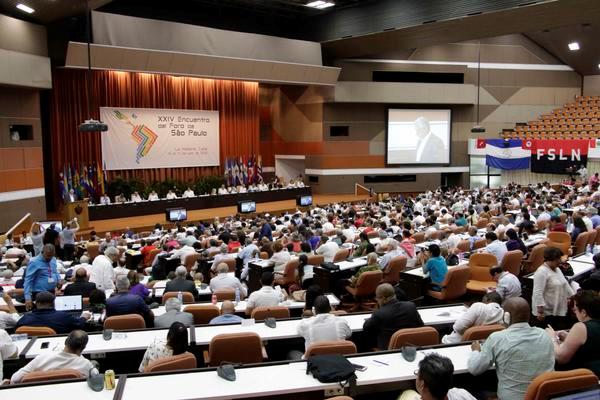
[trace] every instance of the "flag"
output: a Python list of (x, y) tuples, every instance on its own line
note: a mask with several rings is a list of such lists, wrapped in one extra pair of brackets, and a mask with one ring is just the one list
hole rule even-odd
[(248, 159), (248, 182), (249, 184), (253, 184), (254, 182), (254, 163), (253, 161), (254, 155), (250, 155)]
[(561, 174), (567, 174), (574, 173), (582, 167), (587, 165), (588, 150), (591, 144), (589, 140), (549, 140), (525, 140), (524, 147), (530, 150), (531, 158), (531, 172), (535, 172)]
[(71, 192), (69, 191), (73, 189), (72, 174), (71, 167), (69, 164), (67, 167), (66, 165), (67, 171), (67, 192)]
[(58, 185), (59, 187), (59, 193), (62, 199), (66, 198), (67, 194), (66, 188), (64, 182), (65, 182), (65, 178), (63, 172), (60, 172), (59, 175)]
[(244, 157), (240, 157), (241, 166), (242, 176), (242, 181), (243, 185), (247, 185), (248, 183), (248, 173), (246, 156), (242, 156)]
[(227, 158), (225, 159), (224, 172), (224, 178), (227, 186), (230, 186), (230, 180), (229, 163), (229, 159)]
[[(530, 156), (532, 155), (528, 151), (522, 148), (522, 140), (518, 139), (504, 140), (506, 139), (485, 139), (486, 166), (506, 170), (525, 169), (529, 168)], [(482, 148), (479, 143), (481, 139), (478, 139), (478, 148)]]
[(239, 167), (237, 163), (237, 159), (235, 157), (232, 161), (232, 181), (231, 186), (236, 186), (238, 185), (239, 171)]
[(106, 193), (107, 181), (106, 169), (106, 165), (107, 164), (103, 163), (102, 174), (102, 193)]
[(258, 182), (263, 182), (262, 171), (262, 158), (260, 154), (259, 153), (257, 160), (256, 173)]
[(484, 149), (486, 146), (486, 139), (480, 138), (478, 138), (476, 142), (476, 148), (479, 149)]

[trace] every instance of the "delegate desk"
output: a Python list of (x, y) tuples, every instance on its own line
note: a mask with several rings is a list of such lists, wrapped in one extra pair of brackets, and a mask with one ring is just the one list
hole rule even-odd
[(337, 289), (334, 283), (342, 279), (348, 279), (360, 268), (367, 265), (366, 256), (354, 258), (352, 261), (342, 261), (335, 264), (339, 267), (339, 269), (331, 270), (318, 266), (314, 266), (313, 270), (314, 272), (314, 281), (326, 292), (333, 292)]
[[(591, 274), (595, 269), (595, 265), (588, 263), (579, 261), (575, 261), (575, 258), (569, 261), (574, 273), (572, 276), (565, 276), (568, 282), (575, 281), (579, 282), (582, 281), (591, 275)], [(535, 273), (531, 273), (523, 278), (522, 281), (523, 287), (531, 291), (533, 290), (534, 274)]]
[[(134, 400), (159, 397), (163, 400), (204, 399), (231, 399), (276, 396), (280, 397), (289, 394), (302, 394), (303, 398), (322, 398), (325, 391), (339, 388), (339, 383), (321, 383), (306, 372), (306, 361), (294, 361), (259, 365), (236, 368), (236, 382), (230, 382), (218, 377), (215, 368), (147, 375), (135, 374), (120, 380), (116, 393), (123, 395), (114, 397), (118, 400)], [(436, 353), (451, 359), (454, 367), (454, 374), (464, 374), (468, 372), (467, 362), (471, 352), (470, 345), (456, 345), (422, 349), (417, 352), (417, 357), (411, 362), (404, 360), (399, 351), (380, 353), (359, 354), (348, 356), (349, 362), (368, 367), (363, 371), (356, 371), (357, 379), (356, 385), (358, 393), (371, 393), (383, 390), (398, 389), (403, 383), (415, 380), (414, 372), (418, 367), (419, 362), (427, 355)], [(32, 398), (61, 398), (66, 396), (83, 400), (113, 399), (114, 392), (110, 391), (93, 392), (84, 381), (39, 385), (6, 386), (0, 389), (0, 396), (5, 400), (19, 400)]]
[[(416, 299), (422, 297), (427, 291), (430, 282), (429, 275), (424, 273), (422, 267), (418, 267), (412, 269), (401, 271), (400, 276), (399, 286), (406, 294), (409, 299)], [(468, 260), (462, 260), (458, 266), (464, 266), (468, 265)], [(449, 270), (457, 266), (448, 266)]]
[(97, 220), (121, 218), (154, 214), (163, 214), (166, 209), (180, 207), (189, 210), (207, 209), (220, 207), (235, 206), (241, 201), (254, 201), (258, 203), (278, 201), (295, 199), (297, 196), (306, 195), (311, 195), (311, 187), (305, 187), (301, 188), (295, 188), (235, 194), (221, 195), (205, 195), (186, 198), (170, 199), (172, 200), (163, 199), (156, 201), (129, 202), (107, 205), (95, 205), (89, 206), (89, 220)]

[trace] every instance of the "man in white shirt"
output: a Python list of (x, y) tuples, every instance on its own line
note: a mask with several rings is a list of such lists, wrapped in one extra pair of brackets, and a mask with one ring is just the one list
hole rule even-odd
[(508, 250), (505, 243), (498, 240), (498, 238), (495, 232), (487, 232), (485, 236), (487, 244), (483, 251), (494, 255), (497, 261), (497, 265), (501, 265), (503, 259)]
[(380, 267), (381, 265), (382, 270), (386, 268), (390, 261), (395, 257), (405, 255), (404, 251), (400, 248), (399, 247), (399, 243), (395, 240), (392, 242), (390, 242), (389, 247), (390, 250), (386, 253), (384, 255), (381, 259), (379, 263)]
[(149, 194), (148, 199), (150, 201), (156, 201), (160, 200), (160, 199), (157, 193), (154, 190)]
[(196, 253), (196, 249), (191, 246), (185, 245), (180, 248), (174, 251), (169, 259), (178, 259), (180, 260), (182, 265), (184, 264), (186, 259), (188, 256)]
[(131, 196), (131, 202), (141, 202), (142, 200), (142, 199), (138, 192), (136, 190)]
[(278, 305), (285, 300), (286, 296), (285, 292), (282, 290), (273, 288), (274, 274), (269, 271), (264, 271), (261, 276), (261, 282), (262, 286), (260, 290), (251, 293), (247, 300), (246, 313), (247, 315), (251, 315), (253, 309), (257, 307), (273, 307)]
[(504, 312), (501, 306), (502, 299), (498, 293), (491, 292), (484, 295), (481, 302), (473, 303), (466, 312), (459, 317), (454, 324), (452, 333), (442, 337), (442, 343), (447, 344), (458, 343), (462, 341), (462, 336), (467, 329), (476, 326), (481, 326), (497, 324), (501, 324)]
[(76, 265), (70, 268), (71, 269), (73, 270), (73, 276), (75, 275), (75, 271), (80, 268), (81, 268), (85, 269), (88, 276), (89, 276), (91, 271), (92, 265), (89, 264), (89, 257), (85, 255), (82, 255), (79, 260), (79, 264)]
[(220, 253), (214, 256), (213, 261), (211, 268), (212, 271), (215, 272), (217, 271), (217, 267), (223, 260), (231, 258), (231, 257), (228, 252), (228, 248), (226, 244), (224, 243), (219, 247)]
[(430, 130), (430, 125), (428, 120), (424, 117), (420, 117), (415, 120), (415, 129), (418, 140), (418, 144), (416, 150), (416, 157), (415, 162), (420, 163), (420, 162), (431, 163), (447, 162), (447, 155), (445, 151), (445, 147), (443, 141), (432, 132)]
[(188, 187), (184, 193), (183, 192), (182, 198), (187, 198), (194, 197), (195, 195), (194, 191), (189, 187)]
[(323, 255), (324, 259), (324, 262), (332, 262), (339, 248), (338, 244), (328, 238), (327, 236), (323, 235), (321, 238), (321, 245), (316, 249), (315, 253), (318, 255)]
[(176, 199), (177, 197), (176, 193), (175, 193), (171, 190), (169, 190), (166, 196), (166, 199)]
[(108, 195), (104, 194), (100, 197), (100, 204), (103, 205), (110, 205), (111, 203), (110, 197)]
[(494, 291), (499, 294), (503, 302), (510, 298), (515, 297), (520, 297), (522, 291), (521, 284), (518, 278), (513, 274), (507, 271), (504, 271), (501, 266), (495, 266), (490, 269), (490, 274), (493, 280), (497, 282), (497, 285)]
[(324, 341), (339, 341), (344, 340), (352, 335), (352, 331), (345, 319), (338, 317), (331, 313), (331, 307), (327, 296), (320, 295), (314, 301), (314, 308), (315, 316), (301, 321), (297, 328), (297, 333), (305, 339), (305, 350), (313, 343)]
[(344, 224), (342, 232), (345, 238), (346, 238), (346, 242), (354, 242), (356, 234), (356, 229), (354, 225)]
[(6, 360), (10, 358), (17, 357), (18, 355), (18, 348), (13, 342), (10, 336), (4, 329), (0, 329), (0, 383), (2, 382), (3, 376), (3, 360)]
[(6, 304), (7, 309), (8, 307), (8, 312), (0, 311), (0, 329), (11, 329), (15, 327), (20, 316), (17, 312), (16, 308), (14, 306), (11, 296), (7, 292), (3, 292), (2, 298)]
[(237, 277), (229, 275), (229, 266), (225, 263), (220, 263), (217, 268), (218, 275), (212, 278), (210, 282), (210, 288), (212, 292), (221, 289), (234, 289), (238, 288), (240, 292), (240, 297), (245, 298), (247, 294), (246, 288), (242, 285), (240, 281)]
[(118, 249), (113, 246), (109, 246), (104, 252), (104, 254), (96, 257), (93, 262), (90, 273), (89, 281), (96, 284), (97, 289), (105, 291), (108, 290), (115, 290), (114, 282), (115, 276), (113, 267), (113, 263), (119, 262), (118, 261), (120, 253)]
[(245, 246), (238, 252), (237, 257), (242, 260), (243, 266), (241, 277), (242, 280), (246, 279), (248, 272), (248, 264), (250, 260), (258, 256), (260, 252), (259, 248), (253, 243), (251, 238), (247, 237), (245, 240)]
[(45, 351), (37, 356), (25, 366), (13, 374), (11, 380), (11, 384), (20, 383), (25, 376), (29, 373), (39, 371), (48, 371), (60, 369), (72, 369), (78, 371), (82, 377), (88, 377), (94, 367), (90, 361), (81, 355), (88, 342), (88, 337), (87, 333), (81, 330), (74, 330), (69, 335), (65, 341), (65, 347), (61, 352), (49, 351)]
[(325, 232), (327, 232), (335, 229), (335, 227), (332, 222), (333, 221), (333, 217), (330, 217), (327, 222), (325, 222), (322, 226), (322, 230)]
[(228, 194), (228, 192), (225, 186), (226, 185), (221, 185), (221, 187), (219, 187), (218, 192), (219, 195), (224, 195)]

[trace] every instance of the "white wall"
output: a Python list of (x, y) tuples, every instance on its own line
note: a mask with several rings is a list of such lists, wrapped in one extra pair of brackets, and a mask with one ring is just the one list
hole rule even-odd
[(583, 95), (588, 96), (596, 96), (600, 95), (600, 75), (591, 75), (587, 76), (584, 76), (583, 87)]
[(305, 159), (281, 159), (275, 158), (275, 175), (279, 177), (283, 177), (285, 181), (289, 181), (290, 179), (298, 177), (300, 174), (304, 175), (305, 167)]

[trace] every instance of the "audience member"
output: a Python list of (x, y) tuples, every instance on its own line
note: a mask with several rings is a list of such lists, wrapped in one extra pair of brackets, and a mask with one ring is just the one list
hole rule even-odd
[(279, 305), (286, 297), (285, 292), (281, 289), (273, 288), (274, 274), (269, 271), (264, 271), (261, 276), (261, 282), (262, 286), (260, 290), (251, 293), (247, 300), (246, 314), (251, 315), (252, 310), (257, 307), (271, 307)]
[(442, 343), (447, 344), (458, 343), (462, 341), (462, 337), (465, 331), (471, 327), (498, 324), (502, 323), (504, 312), (501, 306), (502, 298), (497, 292), (491, 292), (484, 295), (481, 302), (474, 303), (468, 308), (467, 312), (460, 316), (453, 325), (453, 330), (451, 334), (442, 337)]
[(173, 322), (168, 331), (166, 341), (156, 340), (147, 348), (139, 367), (139, 372), (144, 372), (145, 368), (153, 361), (163, 358), (181, 354), (187, 351), (188, 345), (188, 329), (182, 322)]
[(182, 303), (178, 298), (172, 297), (167, 299), (165, 303), (165, 313), (159, 316), (154, 318), (154, 326), (157, 328), (167, 328), (171, 326), (174, 322), (180, 322), (186, 326), (190, 326), (194, 325), (194, 319), (191, 313), (181, 311)]
[(52, 329), (58, 334), (68, 333), (75, 329), (83, 329), (87, 320), (91, 317), (89, 313), (84, 312), (81, 317), (77, 316), (65, 311), (56, 311), (54, 307), (55, 295), (49, 292), (38, 292), (35, 303), (36, 307), (33, 311), (23, 314), (16, 324), (16, 328), (23, 326), (31, 326), (48, 327)]
[(141, 315), (144, 319), (146, 327), (153, 327), (154, 317), (152, 312), (141, 297), (133, 294), (129, 294), (129, 281), (126, 276), (121, 276), (117, 279), (116, 286), (117, 292), (106, 301), (106, 317), (130, 314), (136, 314)]
[(187, 270), (185, 266), (180, 266), (176, 268), (175, 273), (176, 277), (168, 282), (167, 283), (165, 289), (165, 293), (172, 292), (187, 292), (192, 294), (195, 300), (198, 300), (199, 294), (196, 287), (195, 283), (191, 280), (187, 280)]
[(224, 300), (221, 306), (221, 315), (214, 318), (208, 323), (212, 325), (229, 324), (233, 324), (240, 323), (244, 320), (242, 317), (235, 315), (235, 306), (233, 302), (229, 300)]

